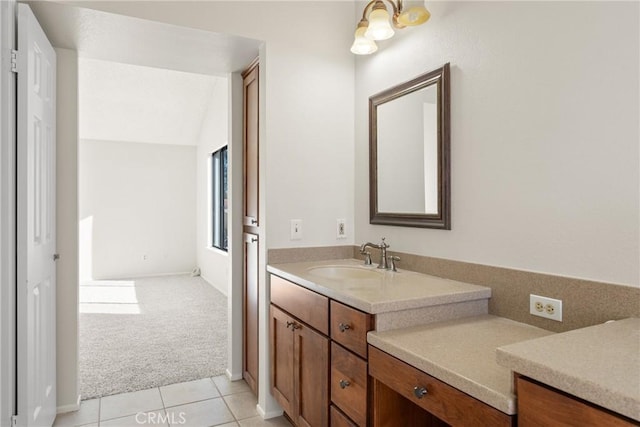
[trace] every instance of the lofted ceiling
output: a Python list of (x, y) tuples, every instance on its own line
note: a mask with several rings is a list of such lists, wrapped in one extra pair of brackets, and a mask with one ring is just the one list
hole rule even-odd
[[(197, 145), (202, 126), (217, 85), (227, 85), (226, 77), (221, 77), (91, 59), (79, 59), (79, 139), (163, 144), (190, 145)], [(218, 90), (217, 94), (227, 92)]]

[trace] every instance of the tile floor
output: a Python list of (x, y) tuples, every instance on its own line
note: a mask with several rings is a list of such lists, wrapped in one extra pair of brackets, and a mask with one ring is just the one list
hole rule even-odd
[(290, 423), (283, 417), (267, 420), (263, 420), (258, 414), (256, 408), (257, 400), (244, 381), (230, 382), (225, 375), (209, 378), (95, 399), (83, 401), (79, 411), (56, 416), (54, 427), (121, 427), (164, 426), (207, 427), (211, 426), (230, 427), (256, 427), (260, 426), (279, 427), (291, 427)]

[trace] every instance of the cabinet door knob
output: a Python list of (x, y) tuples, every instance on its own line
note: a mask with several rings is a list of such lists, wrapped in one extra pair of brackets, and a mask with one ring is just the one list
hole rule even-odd
[(347, 380), (340, 380), (339, 384), (342, 390), (343, 389), (344, 389), (350, 385), (350, 382)]
[(351, 326), (349, 324), (339, 323), (339, 328), (341, 332), (345, 332), (347, 330), (351, 329)]
[(419, 399), (420, 399), (428, 393), (427, 389), (425, 387), (421, 387), (417, 386), (415, 387), (414, 388), (414, 395)]

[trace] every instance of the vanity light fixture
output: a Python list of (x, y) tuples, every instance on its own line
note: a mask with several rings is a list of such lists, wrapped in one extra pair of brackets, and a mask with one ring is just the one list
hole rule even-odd
[[(418, 5), (404, 9), (403, 0), (371, 0), (364, 9), (362, 18), (358, 24), (355, 33), (355, 39), (350, 52), (360, 55), (365, 55), (374, 53), (377, 49), (376, 40), (385, 40), (390, 38), (394, 35), (394, 31), (393, 27), (400, 29), (410, 26), (416, 26), (424, 23), (430, 18), (430, 14), (424, 5)], [(393, 15), (389, 15), (387, 4), (390, 5)]]

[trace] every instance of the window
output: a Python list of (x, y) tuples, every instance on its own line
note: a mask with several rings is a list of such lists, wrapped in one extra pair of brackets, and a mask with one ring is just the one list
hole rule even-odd
[(211, 154), (211, 221), (212, 219), (211, 228), (212, 233), (211, 238), (212, 246), (221, 250), (227, 251), (228, 245), (228, 166), (227, 146), (226, 146)]

